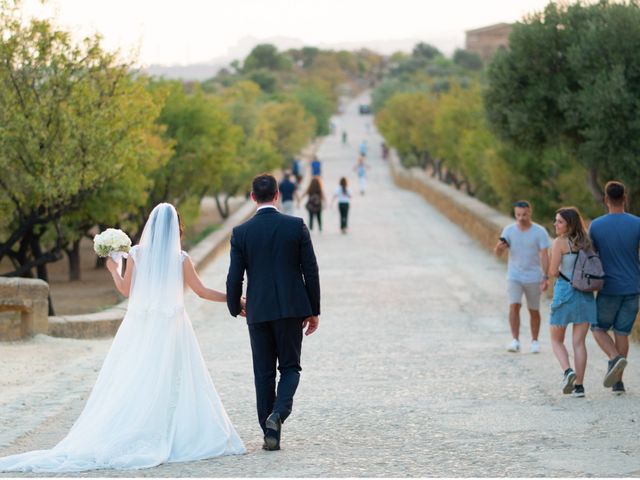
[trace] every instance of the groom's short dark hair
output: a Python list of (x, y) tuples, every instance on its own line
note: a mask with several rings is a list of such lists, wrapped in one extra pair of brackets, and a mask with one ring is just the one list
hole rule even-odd
[(277, 181), (273, 175), (267, 174), (261, 174), (254, 177), (252, 184), (252, 191), (257, 202), (260, 203), (270, 202), (275, 198), (278, 187)]

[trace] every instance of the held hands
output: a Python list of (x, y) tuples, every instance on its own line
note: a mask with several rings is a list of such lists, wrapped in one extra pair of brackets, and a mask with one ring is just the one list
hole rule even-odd
[(304, 319), (302, 324), (303, 330), (306, 328), (305, 335), (307, 336), (313, 333), (317, 330), (319, 323), (319, 317), (317, 316), (311, 316)]

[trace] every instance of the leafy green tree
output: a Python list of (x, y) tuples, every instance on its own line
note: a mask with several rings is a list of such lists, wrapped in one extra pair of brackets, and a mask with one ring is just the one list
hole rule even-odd
[(250, 81), (256, 84), (260, 87), (263, 92), (270, 94), (276, 93), (278, 89), (278, 77), (271, 72), (265, 69), (256, 69), (251, 71), (250, 71), (247, 77)]
[(290, 70), (292, 66), (289, 58), (278, 51), (278, 50), (273, 44), (260, 44), (253, 48), (244, 61), (243, 66), (243, 72), (249, 72), (255, 70), (262, 69), (274, 71)]
[(220, 184), (222, 176), (231, 165), (236, 157), (238, 145), (242, 137), (242, 129), (232, 123), (230, 116), (220, 97), (207, 96), (199, 90), (188, 96), (179, 82), (160, 82), (155, 88), (169, 88), (169, 94), (158, 121), (166, 127), (165, 137), (174, 144), (174, 153), (165, 165), (153, 172), (150, 176), (152, 183), (146, 206), (136, 218), (139, 228), (135, 237), (138, 238), (149, 213), (156, 204), (169, 201), (179, 209), (184, 222), (188, 224), (197, 218), (201, 200), (210, 191)]
[[(149, 189), (152, 188), (151, 175), (168, 161), (172, 154), (171, 142), (162, 138), (163, 129), (157, 124), (154, 131), (153, 126), (146, 132), (140, 132), (139, 142), (131, 148), (138, 150), (138, 162), (129, 164), (117, 178), (106, 183), (96, 190), (84, 201), (79, 209), (62, 217), (60, 230), (64, 236), (64, 250), (69, 260), (69, 281), (81, 280), (80, 261), (80, 243), (83, 237), (93, 238), (88, 233), (96, 225), (118, 226), (130, 232), (135, 225), (127, 224), (125, 212), (137, 212), (145, 208)], [(159, 113), (161, 104), (159, 102), (157, 112)]]
[(400, 93), (393, 96), (376, 116), (376, 122), (387, 143), (398, 151), (403, 162), (407, 166), (419, 165), (423, 168), (434, 164), (433, 151), (436, 141), (434, 126), (437, 109), (437, 101), (432, 95), (420, 92), (414, 93)]
[(565, 148), (586, 171), (586, 178), (575, 178), (592, 191), (594, 199), (601, 200), (601, 185), (608, 179), (619, 178), (632, 188), (632, 210), (640, 211), (640, 125), (640, 50), (640, 5), (636, 2), (612, 2), (602, 1), (594, 4), (575, 3), (570, 5), (550, 3), (543, 12), (533, 14), (513, 28), (508, 49), (497, 53), (489, 67), (488, 74), (490, 85), (486, 95), (486, 107), (491, 124), (500, 137), (523, 149), (540, 152), (546, 149)]
[(286, 101), (281, 103), (269, 102), (260, 110), (256, 126), (256, 138), (267, 142), (274, 147), (280, 156), (280, 166), (285, 166), (289, 160), (295, 156), (307, 143), (312, 137), (316, 127), (314, 118), (307, 113), (302, 105), (295, 101)]
[(295, 93), (295, 97), (300, 104), (302, 104), (306, 111), (315, 118), (315, 136), (321, 136), (329, 134), (329, 121), (331, 116), (335, 110), (335, 102), (322, 90), (311, 85), (300, 87)]
[[(47, 280), (46, 263), (60, 259), (65, 237), (62, 232), (61, 219), (81, 209), (87, 199), (104, 186), (121, 178), (125, 169), (138, 167), (147, 157), (137, 147), (145, 132), (153, 132), (158, 109), (150, 95), (146, 92), (144, 80), (132, 77), (129, 65), (120, 63), (115, 55), (106, 52), (101, 48), (99, 38), (89, 38), (79, 45), (73, 43), (68, 33), (58, 30), (47, 20), (34, 20), (24, 24), (17, 11), (2, 3), (0, 14), (0, 186), (0, 206), (3, 212), (0, 228), (0, 258), (8, 257), (15, 268), (4, 275), (30, 276), (35, 267), (39, 278)], [(43, 244), (43, 238), (54, 231), (49, 244)]]
[(257, 173), (272, 170), (281, 164), (281, 158), (273, 145), (267, 140), (258, 138), (256, 131), (259, 113), (263, 105), (260, 101), (261, 90), (257, 84), (247, 81), (242, 81), (223, 91), (222, 96), (225, 107), (230, 114), (233, 123), (242, 129), (242, 136), (238, 143), (238, 148), (236, 156), (223, 172), (219, 181), (212, 188), (218, 210), (222, 218), (227, 218), (230, 212), (229, 205), (230, 198), (250, 189), (250, 181)]
[(480, 57), (477, 53), (468, 50), (460, 49), (456, 49), (453, 56), (453, 62), (457, 65), (469, 70), (481, 70), (483, 66), (483, 63)]
[(421, 42), (416, 44), (412, 51), (412, 56), (417, 59), (430, 60), (443, 55), (435, 46), (427, 43)]

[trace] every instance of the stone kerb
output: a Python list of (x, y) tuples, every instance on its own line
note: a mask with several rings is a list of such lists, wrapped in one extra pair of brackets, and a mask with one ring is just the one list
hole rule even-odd
[(40, 333), (47, 334), (48, 322), (48, 301), (49, 287), (46, 282), (36, 279), (14, 278), (6, 278), (0, 277), (0, 312), (18, 312), (20, 322), (0, 322), (0, 339), (15, 340)]
[[(48, 317), (48, 334), (55, 337), (80, 338), (91, 338), (109, 336), (113, 336), (119, 327), (126, 312), (127, 306), (127, 300), (104, 311), (88, 314)], [(198, 243), (189, 253), (196, 269), (201, 269), (227, 246), (233, 228), (251, 216), (256, 208), (253, 201), (248, 201), (225, 221), (220, 228), (210, 234)], [(41, 333), (47, 333), (46, 329)]]
[[(452, 221), (458, 225), (488, 250), (492, 251), (504, 227), (513, 222), (511, 218), (468, 195), (431, 177), (423, 169), (417, 168), (406, 169), (402, 166), (395, 151), (391, 151), (389, 157), (389, 163), (393, 179), (398, 186), (417, 192)], [(502, 259), (506, 259), (506, 254)]]

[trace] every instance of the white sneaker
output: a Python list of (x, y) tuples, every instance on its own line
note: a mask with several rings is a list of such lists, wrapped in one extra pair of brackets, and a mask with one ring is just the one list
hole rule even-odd
[(531, 353), (535, 354), (540, 353), (540, 345), (538, 341), (536, 340), (532, 340), (531, 345)]
[(510, 352), (517, 353), (520, 351), (520, 343), (517, 339), (513, 339), (511, 343), (508, 348), (509, 353)]

